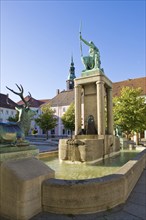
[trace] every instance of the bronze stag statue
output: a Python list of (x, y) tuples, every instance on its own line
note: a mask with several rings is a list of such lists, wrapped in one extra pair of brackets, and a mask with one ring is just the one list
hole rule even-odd
[(20, 97), (23, 102), (23, 104), (22, 105), (18, 105), (14, 108), (19, 112), (18, 122), (14, 122), (0, 123), (0, 143), (5, 144), (5, 143), (9, 143), (13, 144), (18, 145), (23, 142), (25, 142), (24, 139), (25, 139), (25, 135), (28, 131), (30, 127), (30, 123), (32, 115), (34, 115), (34, 111), (32, 114), (32, 109), (31, 111), (29, 107), (30, 105), (31, 95), (29, 92), (29, 98), (27, 102), (23, 96), (24, 90), (21, 84), (19, 87), (16, 83), (16, 85), (19, 90), (19, 92), (17, 92), (7, 87), (6, 88), (12, 92)]

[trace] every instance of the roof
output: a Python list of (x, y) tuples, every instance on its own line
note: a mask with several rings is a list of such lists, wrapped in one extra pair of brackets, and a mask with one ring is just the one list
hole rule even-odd
[[(44, 104), (49, 103), (52, 107), (61, 106), (67, 106), (71, 104), (74, 100), (74, 90), (69, 90), (67, 91), (63, 91), (61, 92), (57, 95), (54, 98), (50, 99), (37, 100), (33, 98), (31, 98), (30, 103), (30, 107), (35, 107), (37, 108)], [(127, 86), (130, 87), (136, 88), (141, 87), (142, 89), (142, 95), (146, 95), (146, 77), (140, 77), (142, 78), (129, 79), (124, 81), (116, 82), (113, 83), (113, 96), (119, 96), (122, 88)], [(7, 101), (7, 95), (1, 94), (0, 95), (0, 107), (8, 108), (11, 109), (15, 109), (15, 106), (24, 104), (23, 103), (23, 101), (19, 101), (18, 103), (13, 102), (12, 100), (8, 98), (8, 104)], [(25, 98), (26, 102), (31, 97), (27, 96)]]
[(7, 95), (0, 93), (0, 107), (11, 109), (16, 109), (14, 108), (18, 105), (16, 103), (9, 98), (8, 99), (8, 95)]
[(121, 89), (124, 87), (129, 87), (136, 88), (140, 87), (142, 90), (142, 95), (146, 95), (146, 77), (140, 77), (142, 78), (129, 79), (124, 81), (116, 82), (113, 83), (113, 96), (120, 96)]
[(42, 104), (50, 101), (52, 99), (40, 99), (42, 100), (37, 100)]
[[(113, 96), (119, 96), (122, 88), (127, 86), (135, 88), (141, 87), (142, 89), (142, 95), (146, 95), (146, 77), (141, 77), (143, 78), (130, 79), (123, 81), (113, 83)], [(68, 91), (63, 91), (61, 92), (52, 99), (45, 103), (45, 104), (48, 103), (53, 107), (60, 106), (67, 106), (71, 104), (74, 100), (74, 90), (66, 90)]]
[[(26, 96), (25, 99), (27, 101), (30, 99), (30, 103), (30, 107), (36, 107), (37, 108), (41, 105), (48, 101), (49, 101), (49, 99), (39, 100), (34, 99), (32, 96), (31, 100), (30, 97), (31, 96)], [(21, 105), (23, 104), (23, 103), (22, 99), (21, 101), (20, 101), (16, 104)]]
[(57, 95), (51, 100), (50, 100), (49, 104), (53, 107), (60, 106), (67, 106), (71, 104), (74, 100), (74, 90), (69, 90), (67, 91), (63, 91), (61, 92)]

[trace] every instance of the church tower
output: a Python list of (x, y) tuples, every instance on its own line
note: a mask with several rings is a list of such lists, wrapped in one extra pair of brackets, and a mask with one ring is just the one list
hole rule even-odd
[(74, 79), (76, 78), (75, 73), (75, 69), (73, 59), (73, 55), (71, 58), (71, 66), (70, 66), (68, 78), (66, 82), (67, 91), (70, 90), (72, 90), (74, 87)]

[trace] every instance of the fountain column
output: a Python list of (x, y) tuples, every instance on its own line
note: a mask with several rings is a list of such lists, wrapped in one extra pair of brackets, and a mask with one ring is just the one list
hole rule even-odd
[(104, 82), (102, 81), (98, 81), (96, 82), (97, 90), (97, 117), (98, 131), (98, 135), (104, 135), (105, 133), (105, 109), (104, 94)]
[(75, 85), (74, 89), (75, 87), (75, 135), (79, 135), (78, 134), (81, 129), (81, 88), (83, 88), (79, 85)]
[(107, 130), (108, 134), (113, 135), (113, 109), (112, 94), (112, 88), (108, 88), (107, 91)]

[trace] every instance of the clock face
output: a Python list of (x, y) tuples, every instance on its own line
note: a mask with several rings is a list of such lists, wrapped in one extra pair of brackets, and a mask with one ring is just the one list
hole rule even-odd
[(69, 83), (72, 84), (71, 80)]

